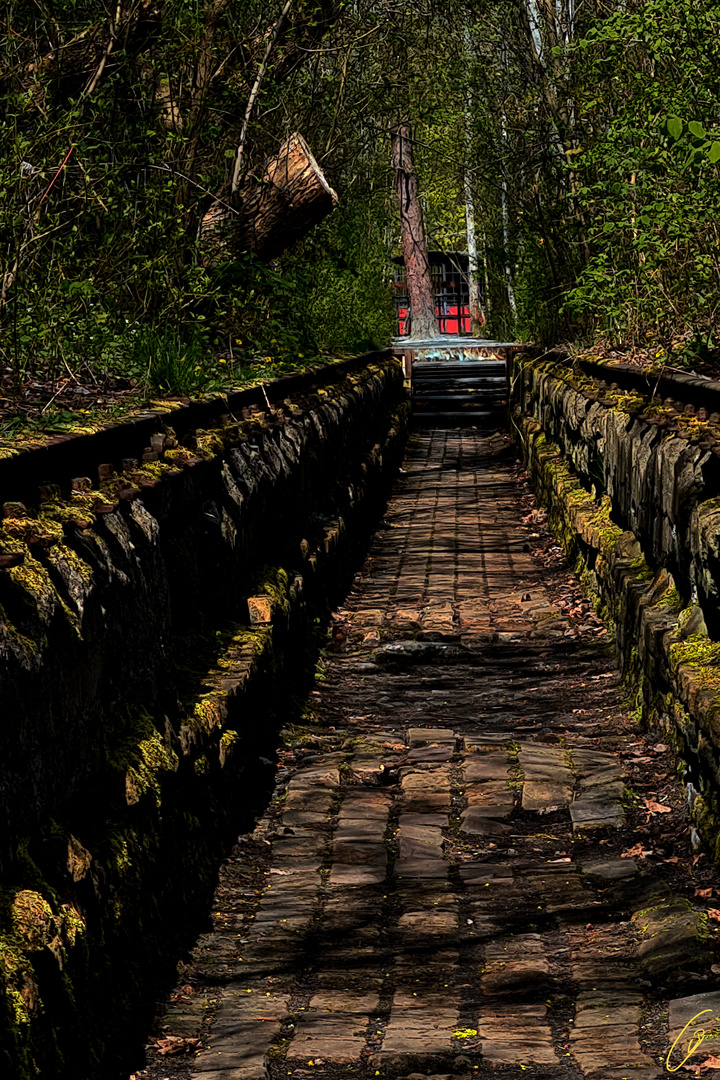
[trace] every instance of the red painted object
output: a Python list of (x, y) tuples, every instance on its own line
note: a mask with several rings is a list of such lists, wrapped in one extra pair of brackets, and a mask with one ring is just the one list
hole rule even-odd
[[(445, 305), (443, 312), (436, 304), (436, 313), (439, 331), (444, 334), (469, 334), (471, 329), (470, 313), (467, 305), (462, 305), (459, 321), (457, 305)], [(407, 306), (398, 310), (398, 336), (409, 336), (410, 329)]]
[[(471, 321), (469, 309), (469, 293), (467, 275), (468, 258), (466, 253), (429, 252), (435, 299), (435, 308), (439, 334), (458, 335), (471, 333)], [(396, 267), (393, 284), (398, 325), (397, 336), (408, 336), (412, 333), (405, 268), (400, 257), (394, 259)]]

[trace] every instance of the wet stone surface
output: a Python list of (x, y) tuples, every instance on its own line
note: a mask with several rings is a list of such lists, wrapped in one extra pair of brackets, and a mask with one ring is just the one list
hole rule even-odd
[(716, 881), (713, 869), (689, 847), (690, 826), (667, 747), (638, 733), (626, 711), (606, 635), (544, 527), (503, 434), (435, 430), (415, 437), (381, 528), (342, 610), (336, 612), (322, 680), (313, 694), (305, 725), (285, 730), (274, 800), (252, 834), (240, 837), (222, 870), (212, 915), (213, 931), (201, 936), (164, 1009), (137, 1080), (278, 1080), (286, 1078), (498, 1076), (569, 1080), (657, 1080), (680, 1062), (699, 1023), (707, 1033), (675, 1075), (720, 1076), (720, 1035), (720, 992), (715, 991)]

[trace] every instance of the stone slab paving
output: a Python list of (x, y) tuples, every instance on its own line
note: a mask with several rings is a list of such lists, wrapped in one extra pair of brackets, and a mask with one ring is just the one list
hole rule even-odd
[[(211, 931), (201, 936), (159, 1023), (163, 1035), (202, 1041), (171, 1057), (154, 1050), (137, 1080), (250, 1080), (498, 1076), (498, 1080), (660, 1080), (673, 1041), (687, 1052), (686, 1024), (720, 1028), (720, 991), (714, 991), (711, 896), (680, 895), (667, 879), (677, 859), (668, 848), (650, 858), (652, 807), (632, 832), (625, 809), (640, 802), (626, 791), (633, 759), (654, 762), (623, 709), (619, 682), (601, 625), (584, 609), (578, 617), (577, 585), (543, 532), (504, 435), (435, 430), (415, 437), (383, 523), (342, 609), (335, 613), (333, 640), (306, 722), (285, 731), (275, 794), (253, 833), (240, 837), (220, 875)], [(694, 1052), (687, 1064), (704, 1060), (715, 1041)], [(678, 836), (688, 836), (677, 807)]]

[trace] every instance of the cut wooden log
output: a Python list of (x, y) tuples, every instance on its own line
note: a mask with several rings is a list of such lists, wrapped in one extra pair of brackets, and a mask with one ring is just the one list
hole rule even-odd
[(338, 195), (329, 185), (302, 136), (296, 132), (285, 142), (276, 155), (266, 162), (261, 178), (242, 191), (235, 208), (229, 202), (215, 201), (201, 221), (200, 238), (206, 264), (212, 265), (231, 258), (244, 251), (253, 251), (260, 259), (269, 260), (280, 254), (321, 221), (338, 205)]

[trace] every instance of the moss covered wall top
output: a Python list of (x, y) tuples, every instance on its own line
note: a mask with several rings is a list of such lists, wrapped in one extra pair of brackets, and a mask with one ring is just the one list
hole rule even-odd
[(680, 410), (667, 403), (609, 387), (599, 389), (595, 382), (566, 364), (516, 357), (512, 380), (514, 408), (538, 421), (549, 438), (560, 447), (586, 489), (610, 496), (613, 521), (636, 534), (652, 564), (670, 569), (685, 599), (699, 601), (713, 630), (720, 628), (720, 426), (690, 408)]
[(252, 408), (219, 416), (213, 426), (182, 434), (158, 420), (149, 445), (139, 457), (100, 467), (98, 481), (78, 476), (68, 486), (44, 484), (39, 501), (5, 502), (0, 532), (0, 812), (4, 820), (0, 867), (13, 863), (19, 838), (48, 825), (59, 808), (77, 804), (77, 814), (92, 813), (93, 803), (113, 784), (125, 795), (128, 771), (121, 759), (127, 724), (143, 710), (156, 716), (171, 712), (179, 697), (193, 689), (217, 645), (217, 627), (229, 620), (247, 621), (247, 596), (253, 592), (260, 566), (284, 564), (289, 545), (298, 545), (304, 528), (322, 529), (321, 508), (352, 497), (353, 469), (379, 438), (404, 392), (400, 363), (389, 357), (378, 357), (352, 371), (339, 370), (316, 386), (307, 385), (269, 409)]

